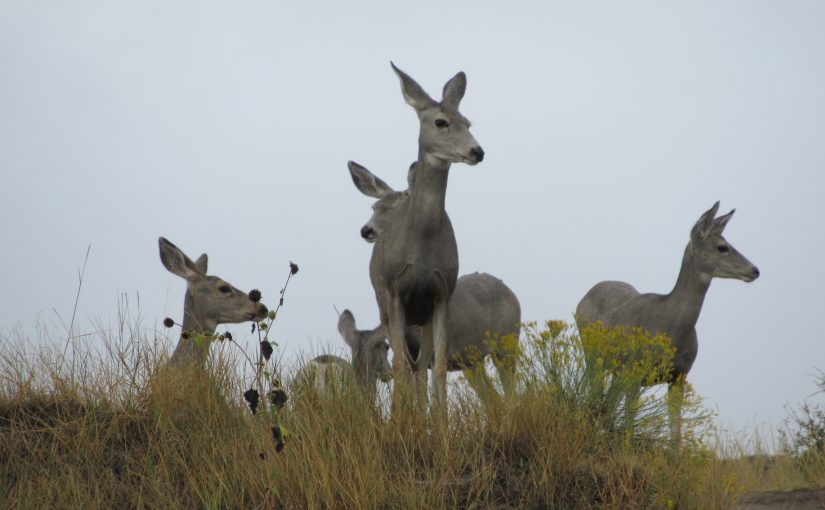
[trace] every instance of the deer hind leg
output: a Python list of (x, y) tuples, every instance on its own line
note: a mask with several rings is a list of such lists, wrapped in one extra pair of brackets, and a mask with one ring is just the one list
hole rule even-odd
[(497, 346), (493, 351), (491, 356), (501, 384), (504, 398), (509, 399), (515, 394), (516, 377), (515, 373), (520, 354), (518, 342), (518, 335), (511, 334), (502, 336), (498, 339)]
[(625, 395), (624, 410), (624, 427), (627, 433), (632, 433), (634, 429), (634, 425), (638, 414), (641, 396), (641, 386), (635, 383), (630, 383)]
[(498, 400), (498, 394), (487, 372), (482, 359), (478, 365), (464, 369), (463, 373), (468, 383), (473, 389), (485, 408), (489, 409), (490, 405), (494, 400)]
[(515, 392), (515, 381), (516, 359), (508, 357), (495, 361), (496, 369), (502, 386), (503, 394), (505, 399), (511, 399)]

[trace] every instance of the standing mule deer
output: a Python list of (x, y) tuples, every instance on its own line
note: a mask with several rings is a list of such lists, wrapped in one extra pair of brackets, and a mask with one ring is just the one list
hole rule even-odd
[(695, 325), (713, 277), (738, 279), (749, 283), (759, 277), (759, 269), (728, 243), (721, 234), (735, 210), (716, 218), (719, 205), (718, 200), (694, 225), (684, 254), (680, 272), (673, 290), (667, 295), (649, 293), (641, 294), (629, 284), (616, 281), (606, 281), (596, 284), (580, 301), (576, 310), (576, 318), (581, 326), (599, 321), (606, 327), (640, 327), (651, 334), (663, 333), (669, 337), (675, 350), (672, 370), (659, 380), (646, 381), (647, 386), (668, 382), (672, 441), (678, 446), (681, 434), (681, 404), (684, 393), (684, 381), (697, 355), (698, 343)]
[[(517, 349), (510, 345), (503, 345), (499, 337), (512, 335), (517, 341), (520, 331), (521, 314), (519, 301), (513, 292), (499, 279), (485, 273), (475, 273), (459, 277), (448, 305), (447, 332), (447, 371), (463, 370), (469, 383), (480, 397), (491, 393), (492, 386), (483, 368), (483, 361), (489, 354), (493, 357), (505, 394), (510, 393), (514, 385), (514, 375), (517, 359)], [(363, 166), (349, 162), (349, 171), (357, 188), (366, 195), (378, 199), (374, 204), (372, 216), (361, 229), (362, 238), (374, 244), (392, 225), (397, 207), (409, 198), (409, 191), (396, 191)], [(422, 339), (422, 327), (410, 326), (404, 329), (411, 364), (417, 359)], [(408, 171), (408, 183), (411, 187), (417, 173), (415, 162)]]
[(445, 198), (450, 165), (459, 161), (473, 165), (483, 160), (484, 153), (470, 132), (470, 122), (457, 110), (467, 84), (463, 71), (457, 74), (445, 84), (441, 102), (435, 101), (410, 77), (392, 64), (400, 80), (403, 98), (416, 112), (420, 123), (417, 174), (408, 200), (396, 207), (394, 228), (377, 239), (370, 262), (370, 278), (375, 291), (382, 325), (387, 330), (394, 353), (392, 365), (395, 378), (393, 405), (405, 398), (411, 387), (412, 378), (407, 361), (410, 357), (403, 330), (410, 325), (423, 326), (423, 332), (420, 352), (415, 362), (417, 369), (416, 385), (419, 403), (426, 398), (427, 367), (434, 351), (433, 408), (439, 422), (446, 423), (446, 354), (447, 305), (455, 287), (458, 271), (458, 252), (453, 228), (445, 211)]
[[(187, 288), (184, 300), (184, 310), (181, 337), (170, 359), (170, 365), (192, 364), (199, 367), (204, 365), (208, 355), (210, 341), (209, 336), (213, 335), (218, 324), (263, 320), (268, 314), (267, 306), (251, 300), (249, 294), (238, 289), (217, 276), (206, 275), (208, 258), (205, 252), (194, 262), (175, 245), (163, 237), (158, 239), (161, 262), (170, 272), (186, 280)], [(201, 342), (195, 341), (196, 335), (202, 335), (205, 339)]]
[(301, 367), (295, 379), (299, 388), (312, 387), (319, 395), (326, 396), (345, 386), (347, 381), (353, 376), (365, 393), (369, 402), (374, 402), (376, 381), (390, 382), (392, 375), (387, 355), (389, 349), (384, 328), (380, 326), (372, 330), (358, 330), (352, 313), (345, 309), (339, 316), (338, 330), (351, 349), (351, 363), (340, 357), (333, 355), (320, 355)]

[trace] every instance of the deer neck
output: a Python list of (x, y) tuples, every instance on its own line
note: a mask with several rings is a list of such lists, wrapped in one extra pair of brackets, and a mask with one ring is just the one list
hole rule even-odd
[(208, 340), (204, 339), (201, 345), (204, 347), (198, 348), (194, 336), (205, 334), (213, 334), (217, 326), (213, 321), (198, 318), (195, 312), (195, 301), (192, 295), (191, 289), (187, 289), (184, 300), (184, 312), (182, 324), (182, 333), (178, 343), (174, 351), (170, 362), (175, 363), (193, 363), (197, 366), (202, 366), (206, 361), (208, 346)]
[(705, 297), (710, 285), (712, 277), (701, 270), (695, 256), (692, 244), (689, 241), (684, 254), (681, 269), (674, 288), (668, 295), (666, 300), (671, 311), (672, 316), (679, 325), (688, 326), (694, 326), (698, 320)]
[(193, 334), (213, 334), (218, 324), (211, 320), (197, 317), (195, 310), (195, 300), (192, 295), (191, 290), (187, 289), (184, 301), (184, 311), (182, 327), (183, 331)]
[(415, 179), (410, 188), (409, 205), (411, 213), (408, 217), (408, 226), (415, 231), (428, 231), (435, 228), (439, 228), (444, 220), (445, 210), (446, 192), (450, 167), (450, 163), (424, 153), (419, 153), (418, 166)]
[(368, 353), (364, 351), (368, 349), (362, 345), (353, 347), (351, 356), (353, 369), (357, 381), (366, 391), (372, 382), (374, 387), (374, 381), (369, 379), (370, 373), (369, 359), (367, 359)]

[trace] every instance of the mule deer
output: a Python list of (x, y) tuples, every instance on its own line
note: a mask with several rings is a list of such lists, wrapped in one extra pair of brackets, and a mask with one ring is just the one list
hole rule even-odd
[(411, 386), (411, 377), (407, 361), (410, 357), (404, 334), (405, 328), (410, 325), (423, 326), (420, 354), (415, 361), (419, 400), (426, 397), (427, 367), (434, 351), (433, 409), (443, 423), (446, 418), (446, 334), (447, 305), (455, 287), (458, 271), (458, 255), (454, 231), (445, 211), (445, 198), (450, 164), (464, 162), (473, 165), (483, 160), (484, 152), (469, 131), (470, 122), (457, 111), (467, 84), (463, 71), (457, 74), (445, 84), (441, 102), (436, 102), (410, 77), (392, 64), (400, 80), (404, 99), (416, 112), (420, 123), (417, 174), (408, 200), (397, 206), (395, 227), (377, 240), (370, 260), (370, 276), (379, 308), (382, 326), (387, 330), (394, 353), (392, 364), (395, 380), (393, 401), (395, 405)]
[(730, 278), (750, 282), (759, 277), (760, 272), (752, 263), (728, 243), (722, 234), (725, 227), (735, 210), (716, 218), (719, 205), (718, 201), (702, 215), (692, 229), (689, 241), (685, 250), (679, 275), (672, 291), (665, 295), (649, 293), (641, 294), (629, 284), (616, 281), (606, 281), (596, 284), (580, 301), (576, 310), (576, 320), (582, 325), (599, 321), (606, 327), (624, 326), (631, 327), (640, 327), (651, 334), (664, 333), (669, 337), (675, 350), (672, 370), (659, 380), (645, 381), (649, 385), (664, 383), (669, 385), (668, 397), (671, 404), (671, 430), (673, 442), (678, 445), (681, 433), (680, 406), (684, 391), (683, 383), (697, 356), (698, 344), (695, 326), (705, 297), (713, 277)]
[[(214, 332), (218, 324), (262, 320), (268, 315), (267, 307), (260, 303), (251, 301), (249, 294), (236, 288), (219, 277), (206, 275), (208, 260), (207, 254), (203, 254), (194, 262), (175, 245), (163, 237), (158, 239), (161, 262), (170, 272), (186, 280), (187, 288), (184, 300), (184, 310), (181, 337), (170, 359), (170, 364), (177, 365), (193, 363), (197, 366), (203, 366), (207, 358), (210, 343), (209, 338)], [(201, 343), (195, 341), (195, 335), (202, 335), (204, 339)]]
[[(475, 273), (458, 278), (455, 290), (448, 304), (447, 333), (447, 371), (463, 370), (469, 383), (480, 396), (489, 392), (491, 385), (482, 368), (475, 366), (489, 355), (493, 357), (505, 393), (509, 393), (513, 387), (517, 353), (513, 346), (505, 346), (496, 338), (512, 335), (518, 340), (521, 317), (519, 301), (513, 292), (500, 280), (486, 273)], [(386, 230), (391, 229), (397, 207), (410, 197), (409, 191), (396, 191), (361, 165), (350, 161), (349, 168), (354, 183), (362, 193), (377, 199), (372, 208), (374, 213), (361, 230), (361, 235), (367, 242), (374, 243)], [(410, 326), (405, 329), (405, 337), (412, 361), (418, 357), (423, 330), (417, 326)], [(417, 170), (414, 162), (408, 173), (408, 184), (412, 185)]]
[(375, 402), (375, 384), (377, 380), (388, 382), (392, 376), (387, 354), (389, 349), (384, 328), (380, 326), (372, 330), (358, 330), (352, 313), (345, 309), (339, 316), (338, 330), (351, 349), (351, 363), (340, 357), (332, 355), (320, 355), (301, 367), (295, 379), (299, 387), (311, 386), (320, 395), (327, 395), (344, 386), (353, 376), (359, 385), (364, 390), (369, 402)]

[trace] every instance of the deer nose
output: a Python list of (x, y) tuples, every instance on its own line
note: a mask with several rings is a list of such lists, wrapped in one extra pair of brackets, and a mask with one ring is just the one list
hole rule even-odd
[(754, 279), (758, 278), (760, 276), (760, 272), (758, 268), (755, 265), (752, 269), (752, 271)]
[(261, 316), (265, 316), (268, 314), (268, 310), (266, 306), (262, 304), (261, 303), (258, 312), (258, 314)]
[(361, 235), (362, 238), (366, 240), (370, 239), (374, 234), (374, 232), (373, 228), (368, 225), (364, 225), (361, 229), (360, 231)]
[(473, 147), (470, 151), (471, 155), (475, 158), (477, 162), (481, 162), (483, 159), (485, 154), (483, 149), (479, 146), (475, 146), (477, 147)]

